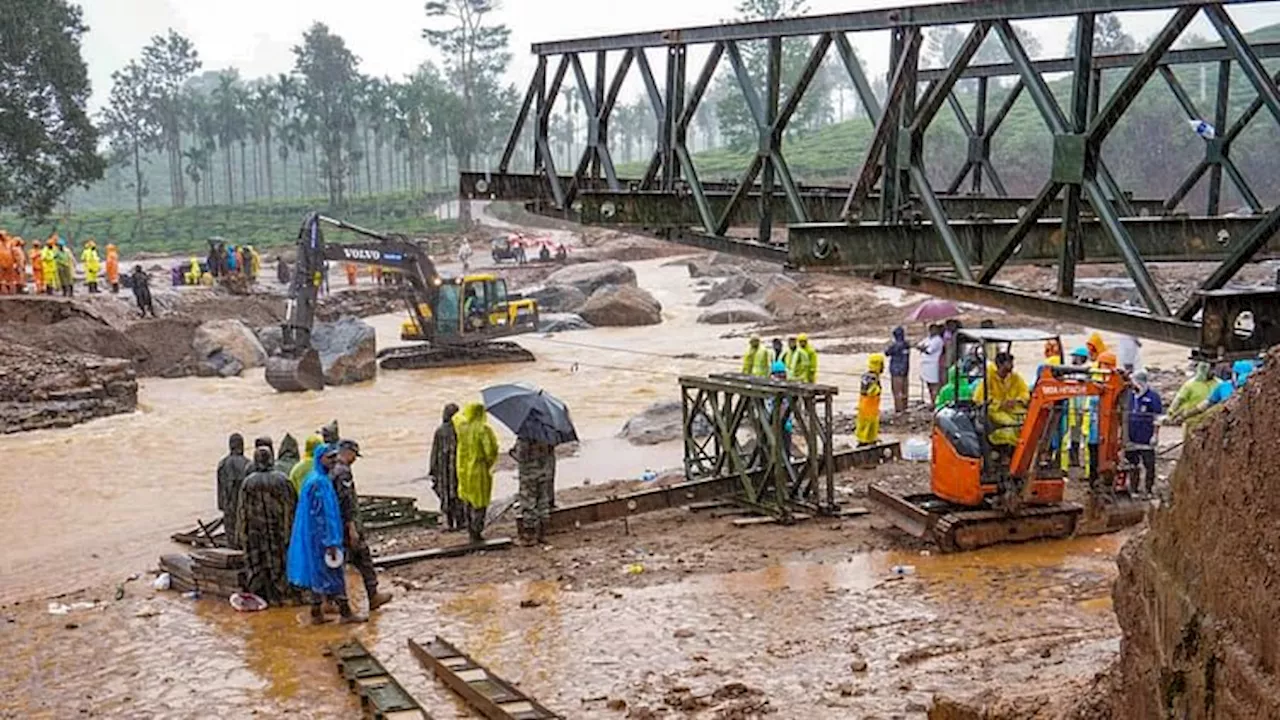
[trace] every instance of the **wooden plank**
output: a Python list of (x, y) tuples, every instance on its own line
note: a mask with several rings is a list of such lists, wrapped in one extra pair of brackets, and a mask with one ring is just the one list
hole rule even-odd
[(518, 688), (489, 671), (443, 638), (437, 636), (429, 643), (420, 643), (412, 639), (408, 641), (410, 650), (433, 675), (460, 696), (473, 708), (489, 720), (564, 720), (562, 716), (551, 711), (523, 693)]
[(857, 517), (867, 515), (871, 512), (868, 508), (860, 506), (856, 506), (854, 507), (842, 507), (837, 514), (838, 517)]
[[(757, 517), (740, 518), (733, 521), (734, 527), (743, 527), (767, 524), (775, 524), (779, 522), (779, 519), (773, 516), (755, 516)], [(797, 522), (811, 519), (812, 516), (802, 513), (795, 513), (791, 515), (792, 520)]]
[(377, 557), (372, 560), (375, 567), (390, 568), (422, 561), (455, 557), (482, 551), (508, 549), (514, 541), (510, 538), (496, 538), (485, 540), (478, 544), (469, 544), (444, 547)]
[(733, 501), (726, 499), (719, 499), (715, 500), (691, 503), (686, 507), (692, 512), (698, 512), (704, 510), (713, 510), (733, 505)]

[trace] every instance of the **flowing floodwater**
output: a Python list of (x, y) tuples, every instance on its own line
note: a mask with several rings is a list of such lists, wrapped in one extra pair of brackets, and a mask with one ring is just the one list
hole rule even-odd
[[(564, 486), (641, 476), (644, 470), (680, 467), (679, 443), (640, 448), (614, 437), (627, 419), (655, 402), (678, 400), (678, 376), (735, 370), (745, 341), (721, 337), (744, 327), (697, 325), (694, 286), (684, 267), (657, 260), (634, 263), (639, 283), (664, 305), (661, 326), (595, 329), (547, 337), (527, 336), (517, 339), (539, 358), (535, 363), (379, 373), (376, 381), (304, 394), (277, 394), (265, 382), (259, 369), (239, 378), (142, 379), (138, 412), (67, 428), (0, 437), (0, 454), (9, 459), (0, 470), (0, 601), (64, 591), (151, 567), (170, 533), (191, 528), (196, 518), (216, 518), (215, 469), (230, 432), (242, 432), (250, 446), (255, 436), (268, 435), (278, 440), (287, 430), (301, 440), (331, 419), (339, 418), (343, 435), (359, 439), (365, 456), (355, 468), (362, 492), (416, 495), (425, 508), (436, 504), (427, 483), (414, 480), (425, 475), (430, 441), (445, 403), (478, 400), (481, 388), (498, 383), (528, 380), (567, 402), (583, 441), (576, 456), (560, 461), (557, 483)], [(840, 386), (850, 411), (857, 380), (854, 356), (833, 356), (822, 361), (823, 381)], [(379, 348), (399, 343), (400, 313), (368, 318), (378, 331)], [(497, 475), (495, 499), (515, 492), (514, 473), (507, 471)], [(511, 446), (512, 435), (497, 424), (503, 450)]]

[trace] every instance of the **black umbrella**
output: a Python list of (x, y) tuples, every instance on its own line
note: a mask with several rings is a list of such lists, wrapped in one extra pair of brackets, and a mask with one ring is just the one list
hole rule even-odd
[(493, 386), (482, 390), (482, 396), (486, 409), (492, 416), (512, 430), (518, 437), (537, 441), (552, 445), (576, 441), (578, 437), (567, 407), (563, 402), (535, 386), (525, 383), (516, 383)]

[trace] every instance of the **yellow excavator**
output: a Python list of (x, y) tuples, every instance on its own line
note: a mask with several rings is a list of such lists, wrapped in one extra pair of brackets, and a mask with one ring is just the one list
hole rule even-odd
[[(504, 279), (490, 274), (477, 274), (451, 279), (439, 274), (426, 252), (405, 236), (379, 233), (313, 212), (304, 220), (297, 239), (297, 253), (282, 336), (282, 353), (267, 360), (266, 379), (275, 390), (286, 392), (323, 389), (324, 381), (320, 356), (311, 344), (311, 332), (326, 262), (347, 262), (378, 267), (400, 274), (410, 318), (402, 325), (401, 336), (414, 344), (385, 349), (378, 353), (380, 368), (391, 370), (534, 361), (534, 356), (520, 345), (497, 339), (532, 332), (538, 327), (538, 308), (536, 302), (508, 292)], [(326, 243), (322, 226), (344, 230), (366, 238), (366, 243)]]

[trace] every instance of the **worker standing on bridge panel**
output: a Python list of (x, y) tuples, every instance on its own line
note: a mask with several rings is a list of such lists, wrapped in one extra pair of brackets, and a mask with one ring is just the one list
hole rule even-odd
[(885, 357), (877, 352), (868, 358), (867, 371), (862, 375), (855, 430), (855, 438), (859, 447), (873, 445), (878, 442), (880, 417), (880, 404), (882, 392), (881, 375), (884, 369)]

